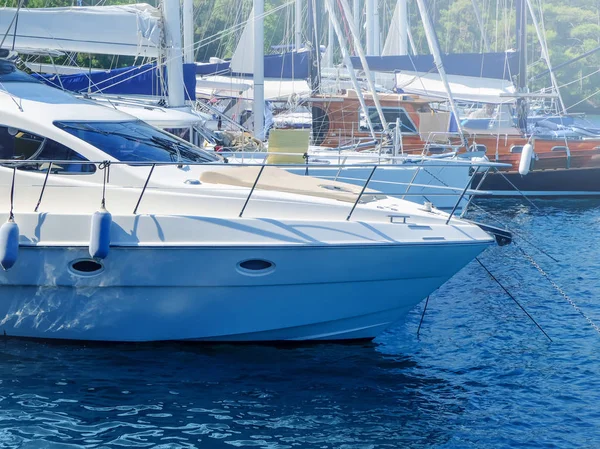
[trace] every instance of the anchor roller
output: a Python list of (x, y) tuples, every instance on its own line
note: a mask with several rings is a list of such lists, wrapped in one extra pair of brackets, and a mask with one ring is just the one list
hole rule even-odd
[(92, 258), (102, 259), (106, 258), (109, 252), (110, 242), (110, 231), (112, 220), (112, 215), (103, 207), (98, 211), (97, 211), (92, 215), (91, 226), (89, 253)]
[(0, 265), (5, 271), (11, 268), (17, 260), (19, 247), (19, 229), (17, 224), (12, 217), (0, 227)]

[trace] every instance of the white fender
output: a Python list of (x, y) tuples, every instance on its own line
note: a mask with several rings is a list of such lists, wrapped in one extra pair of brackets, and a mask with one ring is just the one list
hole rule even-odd
[(19, 247), (19, 228), (12, 218), (0, 227), (0, 265), (5, 271), (11, 268), (17, 260)]
[(105, 209), (101, 208), (100, 210), (95, 212), (92, 217), (89, 249), (89, 253), (92, 258), (96, 258), (103, 259), (107, 257), (110, 245), (110, 231), (112, 220), (111, 214)]
[(528, 174), (530, 170), (531, 162), (534, 156), (533, 145), (529, 144), (524, 145), (522, 151), (518, 170), (520, 174), (524, 176)]

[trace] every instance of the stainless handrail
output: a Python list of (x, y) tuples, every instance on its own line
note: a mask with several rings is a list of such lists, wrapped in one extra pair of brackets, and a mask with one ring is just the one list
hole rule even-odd
[[(440, 185), (414, 184), (414, 176), (410, 183), (387, 181), (377, 181), (384, 184), (403, 185), (409, 186), (405, 192), (393, 192), (376, 191), (375, 194), (389, 196), (432, 196), (455, 196), (457, 193), (447, 193), (448, 191), (461, 192), (446, 222), (449, 223), (464, 197), (467, 193), (472, 196), (481, 195), (489, 195), (491, 192), (479, 191), (481, 181), (475, 189), (468, 189), (472, 182), (472, 177), (461, 191), (458, 187), (444, 186)], [(92, 164), (98, 167), (108, 161), (94, 162), (90, 161), (70, 160), (61, 161), (55, 160), (14, 160), (0, 160), (0, 167), (4, 165), (4, 168), (11, 169), (22, 165), (41, 164), (48, 163), (48, 169), (39, 172), (47, 172), (35, 211), (37, 211), (41, 202), (53, 164), (59, 165), (76, 164)], [(292, 167), (305, 168), (306, 164), (248, 164), (244, 165), (224, 164), (216, 164), (212, 162), (190, 162), (183, 165), (213, 167), (223, 169), (234, 167), (246, 167), (255, 166), (260, 168), (238, 217), (242, 217), (245, 210), (257, 186), (265, 167), (271, 167), (288, 168)], [(130, 166), (134, 167), (151, 165), (151, 168), (132, 214), (136, 214), (156, 166), (172, 166), (181, 167), (181, 162), (172, 162), (122, 161), (110, 161), (111, 165)], [(358, 168), (370, 168), (371, 170), (346, 219), (350, 220), (356, 208), (373, 178), (376, 170), (383, 166), (375, 164), (340, 165), (341, 169)], [(447, 191), (440, 193), (423, 192), (417, 193), (407, 193), (411, 187)], [(509, 165), (485, 162), (480, 163), (485, 168), (484, 177), (492, 168), (497, 171), (498, 165)], [(329, 165), (314, 165), (313, 168), (330, 168), (338, 166), (331, 164)], [(402, 166), (384, 164), (383, 167), (391, 169), (398, 169)], [(446, 163), (438, 166), (447, 167)], [(416, 167), (419, 171), (422, 165)], [(478, 166), (474, 163), (470, 166)]]
[(42, 200), (46, 185), (47, 185), (48, 177), (51, 172), (52, 166), (52, 162), (50, 162), (42, 187), (38, 201), (34, 210), (34, 212), (37, 212)]
[(377, 168), (377, 166), (374, 166), (370, 174), (362, 188), (346, 220), (349, 221), (354, 211), (369, 183)]
[(260, 177), (262, 174), (265, 167), (265, 165), (263, 165), (259, 171), (259, 172), (255, 180), (247, 198), (240, 212), (239, 217), (241, 218), (250, 199), (255, 189)]
[(136, 214), (141, 201), (154, 170), (156, 164), (152, 164), (148, 177), (147, 177), (141, 193), (133, 212), (134, 216)]
[[(225, 164), (218, 162), (207, 162), (167, 161), (163, 162), (157, 161), (123, 161), (109, 160), (111, 166), (149, 166), (153, 165), (160, 166), (197, 166), (220, 167), (247, 167), (251, 166), (262, 167), (260, 166), (283, 168), (305, 168), (306, 163), (288, 164), (248, 163), (242, 164)], [(99, 165), (108, 161), (67, 160), (49, 160), (42, 159), (30, 160), (0, 159), (0, 166), (5, 165), (25, 165), (51, 163), (58, 165), (72, 164), (79, 165)], [(408, 167), (414, 167), (417, 165), (401, 165), (383, 164), (366, 163), (362, 164), (313, 164), (310, 168), (372, 168), (375, 166), (379, 168), (400, 169)], [(462, 160), (464, 161), (450, 161), (462, 166), (469, 165), (473, 167), (488, 167), (505, 168), (512, 167), (512, 164), (492, 162), (488, 161), (474, 161)], [(433, 163), (426, 166), (431, 167), (447, 167), (449, 164), (437, 164)], [(433, 161), (437, 159), (434, 158), (426, 160)], [(46, 172), (46, 170), (40, 170), (39, 172)], [(383, 159), (394, 159), (391, 157)], [(286, 153), (276, 153), (279, 154), (288, 154)], [(451, 160), (445, 160), (446, 163)], [(422, 161), (415, 161), (419, 163)]]

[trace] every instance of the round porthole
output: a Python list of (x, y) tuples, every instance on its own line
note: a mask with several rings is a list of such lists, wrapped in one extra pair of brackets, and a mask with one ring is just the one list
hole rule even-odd
[(77, 259), (79, 260), (72, 261), (69, 266), (69, 271), (79, 276), (92, 276), (96, 275), (100, 273), (104, 270), (104, 266), (99, 262), (93, 259)]
[(265, 275), (273, 272), (275, 268), (275, 264), (269, 261), (261, 259), (249, 259), (238, 263), (237, 268), (238, 272), (247, 275), (256, 276)]

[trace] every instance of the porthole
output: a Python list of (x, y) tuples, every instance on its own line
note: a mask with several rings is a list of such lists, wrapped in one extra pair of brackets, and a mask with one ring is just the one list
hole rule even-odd
[(248, 259), (237, 264), (237, 270), (242, 274), (254, 276), (266, 275), (274, 271), (275, 267), (275, 264), (269, 261), (261, 259)]
[(96, 260), (92, 259), (77, 259), (79, 260), (72, 261), (69, 266), (69, 270), (74, 274), (81, 276), (92, 276), (96, 275), (100, 273), (105, 269), (102, 263)]
[(510, 149), (510, 153), (518, 153), (518, 154), (522, 153), (523, 150), (523, 146), (521, 145), (513, 145)]
[(447, 149), (442, 146), (429, 146), (427, 149), (429, 154), (441, 154), (445, 152), (446, 150)]
[(487, 148), (485, 145), (481, 144), (474, 144), (470, 146), (468, 150), (470, 152), (483, 152), (484, 154), (487, 152)]

